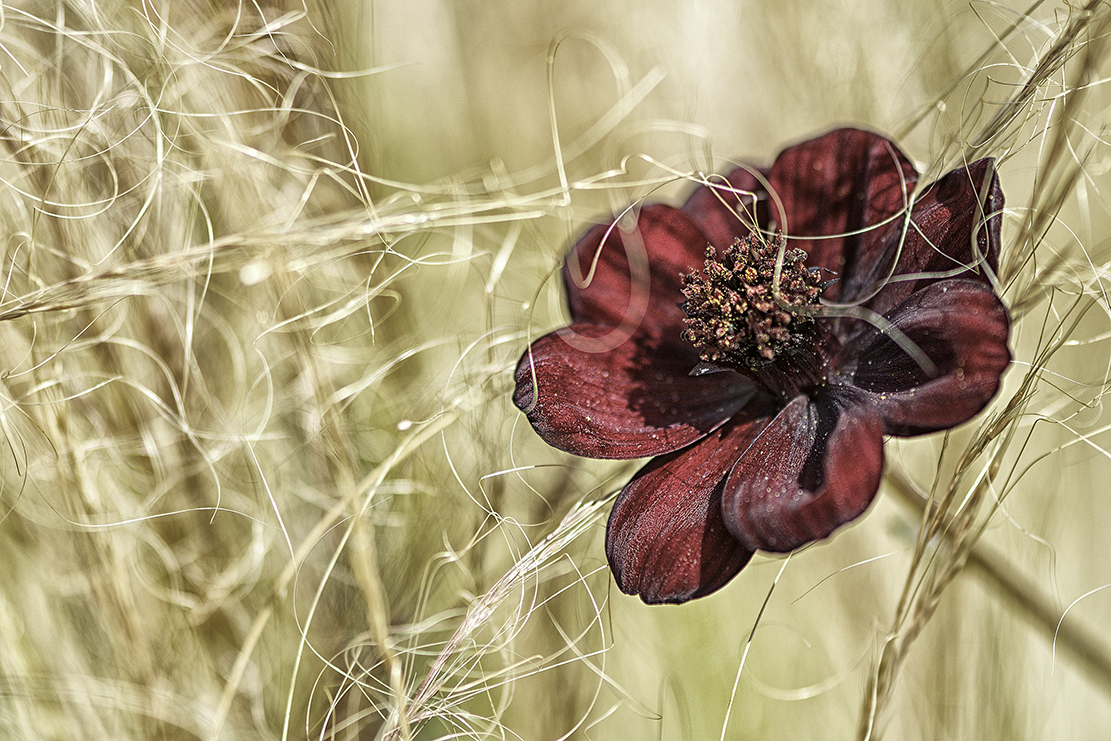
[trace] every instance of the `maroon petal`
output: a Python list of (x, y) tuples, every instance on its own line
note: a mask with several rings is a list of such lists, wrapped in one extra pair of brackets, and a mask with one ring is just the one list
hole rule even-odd
[(678, 304), (682, 301), (682, 276), (702, 267), (708, 242), (706, 237), (682, 210), (662, 204), (653, 204), (642, 209), (633, 232), (625, 234), (614, 224), (596, 225), (577, 242), (567, 260), (563, 273), (573, 323), (606, 325), (623, 328), (626, 332), (678, 338), (684, 315)]
[(738, 461), (726, 481), (723, 498), (723, 516), (729, 532), (748, 549), (785, 552), (830, 535), (835, 529), (859, 516), (868, 507), (878, 489), (883, 463), (882, 425), (873, 412), (853, 399), (826, 394), (817, 401), (798, 396), (775, 417)]
[(606, 550), (618, 588), (627, 594), (638, 594), (645, 603), (681, 603), (717, 590), (735, 576), (751, 558), (752, 553), (729, 535), (722, 520), (721, 497), (725, 474), (763, 426), (765, 419), (726, 426), (687, 449), (654, 459), (634, 477), (617, 498), (607, 526)]
[(874, 312), (883, 314), (929, 283), (952, 277), (988, 282), (988, 274), (997, 268), (1004, 197), (991, 159), (984, 159), (951, 172), (922, 190), (915, 201), (910, 224), (904, 224), (902, 219), (888, 227), (888, 233), (883, 239), (869, 243), (863, 251), (855, 271), (846, 276), (840, 299), (847, 302), (861, 300)]
[(887, 434), (912, 435), (953, 427), (976, 415), (998, 391), (1001, 375), (1011, 360), (1007, 344), (1010, 319), (1005, 308), (987, 285), (973, 280), (947, 280), (934, 283), (913, 294), (885, 318), (934, 364), (935, 368), (926, 368), (888, 335), (872, 327), (857, 338), (841, 352), (846, 361), (842, 371), (854, 386), (863, 389), (883, 420)]
[(640, 337), (608, 349), (594, 342), (611, 330), (593, 325), (574, 325), (538, 339), (521, 358), (516, 373), (515, 404), (525, 412), (534, 428), (548, 444), (574, 454), (593, 458), (632, 459), (675, 451), (707, 435), (738, 412), (756, 396), (754, 383), (731, 371), (692, 376), (688, 374), (700, 362), (694, 349), (685, 343)]
[(718, 250), (723, 250), (733, 243), (735, 239), (747, 236), (755, 225), (765, 225), (767, 221), (767, 191), (752, 169), (742, 167), (732, 171), (722, 180), (716, 178), (714, 183), (697, 188), (682, 208)]
[[(874, 133), (853, 129), (841, 129), (783, 150), (767, 175), (775, 198), (768, 204), (774, 220), (767, 227), (784, 231), (791, 240), (789, 247), (801, 247), (809, 253), (808, 266), (826, 268), (842, 276), (851, 275), (874, 260), (877, 251), (887, 248), (881, 239), (889, 234), (889, 227), (905, 209), (918, 176), (912, 164), (892, 142)], [(832, 290), (838, 300), (845, 300), (847, 284), (843, 278)]]

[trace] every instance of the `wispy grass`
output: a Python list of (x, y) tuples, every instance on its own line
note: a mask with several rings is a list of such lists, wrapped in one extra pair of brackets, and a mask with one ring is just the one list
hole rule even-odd
[[(1109, 304), (1108, 4), (874, 3), (574, 2), (543, 8), (520, 4), (89, 2), (4, 4), (0, 18), (0, 223), (4, 224), (0, 484), (0, 735), (13, 738), (880, 738), (1104, 738), (1111, 729), (1111, 643), (1100, 635), (1108, 616), (1108, 426), (1101, 413), (1111, 367)], [(612, 590), (600, 538), (611, 498), (638, 465), (579, 460), (544, 447), (508, 400), (513, 365), (530, 340), (565, 321), (555, 274), (568, 240), (588, 223), (640, 200), (670, 199), (732, 161), (765, 162), (784, 145), (840, 123), (894, 132), (928, 177), (980, 156), (995, 156), (1007, 199), (999, 286), (1016, 321), (1006, 385), (986, 414), (952, 433), (887, 443), (889, 475), (874, 511), (835, 538), (783, 560), (760, 557), (726, 590), (682, 608), (649, 608)]]

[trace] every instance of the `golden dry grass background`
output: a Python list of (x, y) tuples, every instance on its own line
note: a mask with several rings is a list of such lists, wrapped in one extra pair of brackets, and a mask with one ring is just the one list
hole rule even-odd
[[(525, 738), (658, 739), (1104, 739), (1111, 730), (1111, 582), (1108, 435), (1102, 400), (1111, 365), (1106, 285), (1111, 171), (1107, 3), (740, 0), (562, 2), (346, 0), (340, 3), (128, 2), (4, 2), (0, 16), (0, 221), (4, 228), (0, 410), (0, 736), (23, 739)], [(929, 178), (978, 156), (995, 155), (1007, 200), (1001, 287), (1016, 319), (1006, 386), (985, 415), (949, 434), (887, 443), (889, 476), (866, 518), (788, 560), (760, 557), (722, 592), (682, 607), (649, 608), (611, 587), (601, 541), (609, 499), (637, 465), (578, 460), (544, 446), (509, 402), (512, 367), (530, 339), (566, 321), (554, 272), (575, 233), (631, 201), (679, 198), (696, 179), (737, 161), (768, 162), (782, 146), (845, 123), (893, 135)]]

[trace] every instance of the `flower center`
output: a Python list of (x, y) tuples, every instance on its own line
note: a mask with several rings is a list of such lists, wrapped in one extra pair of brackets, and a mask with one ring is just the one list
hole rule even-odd
[[(755, 371), (777, 360), (782, 359), (814, 341), (814, 320), (805, 308), (817, 305), (824, 287), (820, 269), (807, 269), (803, 262), (807, 255), (802, 249), (784, 250), (785, 238), (780, 234), (771, 242), (753, 234), (733, 242), (719, 258), (712, 246), (708, 247), (703, 270), (683, 276), (683, 302), (681, 306), (686, 315), (682, 337), (700, 351), (700, 357), (705, 363), (736, 366), (739, 370)], [(776, 267), (781, 250), (783, 255), (777, 284)]]

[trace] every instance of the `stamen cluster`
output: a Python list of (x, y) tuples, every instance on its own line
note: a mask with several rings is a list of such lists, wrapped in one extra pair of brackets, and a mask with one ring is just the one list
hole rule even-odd
[[(823, 288), (820, 271), (808, 269), (803, 263), (808, 254), (800, 249), (783, 250), (785, 240), (781, 234), (770, 242), (758, 235), (751, 234), (742, 239), (738, 238), (719, 257), (712, 246), (708, 246), (703, 270), (683, 276), (682, 308), (686, 315), (682, 337), (697, 348), (704, 363), (731, 364), (757, 369), (788, 353), (808, 336), (814, 321), (807, 312), (798, 309), (818, 304)], [(778, 285), (773, 288), (777, 259), (782, 249), (783, 255)]]

